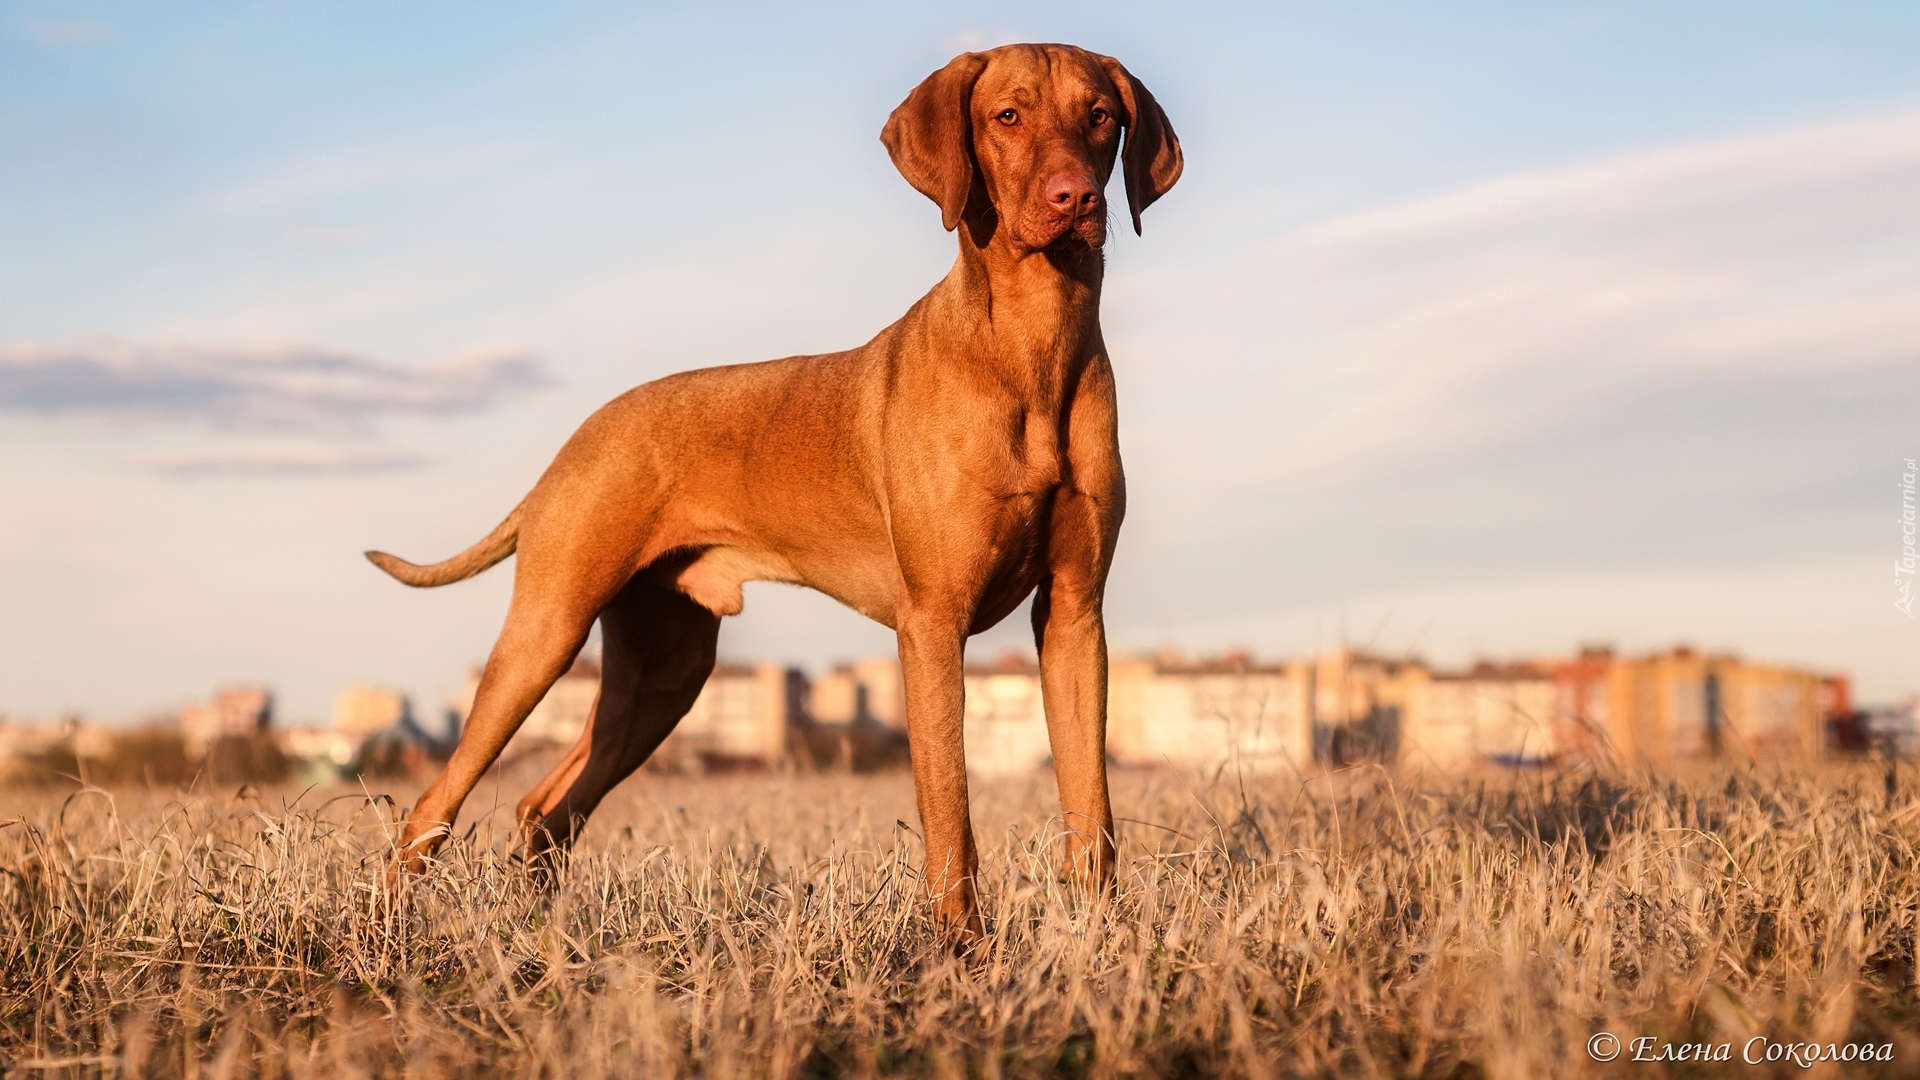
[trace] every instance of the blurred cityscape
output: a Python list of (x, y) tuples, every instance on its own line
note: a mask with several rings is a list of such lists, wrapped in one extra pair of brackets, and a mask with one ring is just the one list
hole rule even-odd
[[(1192, 658), (1175, 650), (1113, 659), (1109, 678), (1109, 755), (1120, 766), (1306, 772), (1370, 762), (1436, 770), (1592, 763), (1663, 766), (1693, 761), (1806, 761), (1857, 755), (1907, 756), (1920, 751), (1915, 701), (1864, 709), (1853, 700), (1847, 676), (1676, 648), (1632, 657), (1596, 646), (1573, 655), (1478, 663), (1465, 670), (1440, 670), (1415, 657), (1389, 657), (1347, 648), (1291, 661), (1259, 660), (1243, 652)], [(164, 783), (284, 780), (322, 784), (359, 776), (428, 776), (452, 749), (475, 695), (481, 670), (473, 668), (460, 691), (427, 718), (397, 690), (355, 684), (340, 691), (330, 725), (277, 723), (270, 688), (237, 684), (137, 728), (118, 728), (74, 717), (36, 723), (0, 719), (0, 778), (11, 782)], [(718, 664), (694, 706), (646, 767), (679, 772), (785, 768), (873, 771), (906, 765), (907, 751), (901, 673), (895, 658), (863, 659), (817, 675), (779, 664)], [(1031, 654), (966, 667), (965, 739), (970, 770), (986, 777), (1046, 769), (1051, 761), (1039, 669)], [(599, 668), (584, 656), (552, 687), (506, 748), (505, 761), (570, 747), (586, 729), (598, 694)]]

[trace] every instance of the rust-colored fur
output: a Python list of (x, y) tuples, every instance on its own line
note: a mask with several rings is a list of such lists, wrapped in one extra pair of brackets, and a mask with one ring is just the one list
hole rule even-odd
[(589, 417), (513, 514), (474, 548), (432, 568), (377, 553), (368, 557), (408, 585), (434, 586), (472, 575), (517, 551), (513, 599), (457, 750), (414, 809), (401, 845), (414, 866), (444, 839), (472, 787), (601, 620), (605, 647), (600, 697), (582, 741), (520, 805), (533, 849), (564, 845), (603, 796), (647, 758), (689, 708), (712, 668), (720, 617), (739, 612), (745, 580), (807, 584), (898, 631), (914, 777), (927, 847), (927, 881), (942, 921), (964, 938), (980, 933), (962, 734), (962, 644), (1035, 594), (1033, 621), (1062, 806), (1072, 830), (1067, 867), (1090, 885), (1110, 882), (1113, 846), (1104, 757), (1107, 663), (1101, 599), (1124, 507), (1113, 376), (1097, 319), (1108, 213), (1102, 193), (1120, 152), (1132, 219), (1176, 182), (1183, 162), (1172, 128), (1149, 93), (1117, 61), (1063, 45), (1023, 45), (961, 55), (924, 81), (892, 115), (881, 137), (905, 178), (939, 205), (961, 249), (954, 269), (900, 320), (854, 351), (679, 373), (631, 390)]

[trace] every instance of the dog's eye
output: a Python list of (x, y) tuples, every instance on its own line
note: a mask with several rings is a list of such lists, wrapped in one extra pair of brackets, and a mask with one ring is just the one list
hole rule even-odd
[(997, 115), (996, 119), (1004, 125), (1011, 126), (1018, 122), (1018, 114), (1016, 110), (1012, 109), (1007, 109)]
[(1108, 112), (1104, 109), (1096, 107), (1092, 110), (1090, 118), (1093, 126), (1097, 127), (1106, 123), (1109, 118)]

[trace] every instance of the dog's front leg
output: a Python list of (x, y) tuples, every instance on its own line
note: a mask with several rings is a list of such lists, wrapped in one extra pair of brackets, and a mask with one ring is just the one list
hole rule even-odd
[(984, 936), (975, 887), (977, 856), (971, 822), (963, 736), (964, 690), (962, 665), (965, 635), (965, 621), (930, 614), (903, 616), (898, 633), (912, 766), (926, 849), (924, 878), (933, 901), (936, 920), (944, 931), (966, 945)]
[(1064, 868), (1068, 879), (1102, 896), (1112, 889), (1114, 852), (1113, 827), (1105, 755), (1107, 703), (1108, 657), (1098, 589), (1051, 576), (1038, 587), (1032, 608), (1033, 627), (1040, 660), (1044, 704), (1064, 821), (1068, 831)]

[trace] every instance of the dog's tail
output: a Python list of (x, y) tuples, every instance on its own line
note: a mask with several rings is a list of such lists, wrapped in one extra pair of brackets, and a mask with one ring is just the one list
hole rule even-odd
[(367, 558), (386, 573), (409, 586), (424, 588), (436, 587), (465, 579), (480, 573), (504, 559), (516, 551), (522, 508), (517, 506), (498, 526), (484, 538), (456, 556), (432, 565), (420, 566), (381, 551), (365, 551)]

